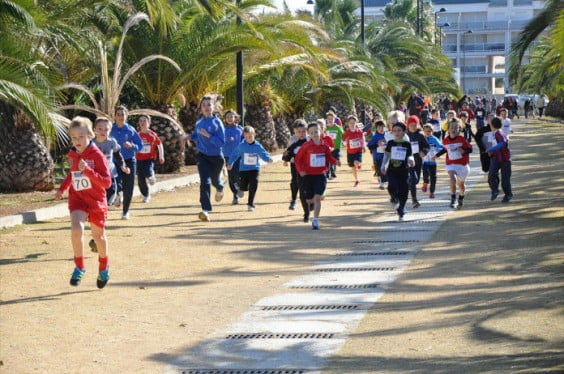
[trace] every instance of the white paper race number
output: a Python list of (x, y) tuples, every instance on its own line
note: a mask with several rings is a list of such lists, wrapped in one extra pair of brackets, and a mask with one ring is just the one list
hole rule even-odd
[(394, 160), (400, 161), (404, 161), (406, 160), (407, 152), (407, 148), (398, 146), (393, 146), (391, 149), (391, 159)]
[(449, 144), (447, 148), (448, 155), (450, 160), (457, 160), (461, 158), (462, 158), (462, 154), (461, 149), (462, 144), (460, 143), (452, 143), (454, 144)]
[(90, 179), (81, 172), (79, 171), (75, 171), (73, 172), (72, 173), (72, 183), (75, 190), (76, 191), (80, 191), (90, 189), (92, 186)]
[(313, 167), (322, 167), (326, 166), (325, 154), (311, 154), (310, 157), (310, 166)]
[(412, 153), (414, 155), (418, 153), (419, 153), (419, 142), (417, 141), (413, 141), (409, 143), (411, 143)]
[(337, 131), (327, 131), (326, 133), (334, 140), (336, 140), (337, 136)]
[(140, 152), (141, 153), (146, 154), (151, 152), (151, 144), (144, 143), (143, 146), (143, 147)]
[(244, 153), (244, 159), (243, 157), (244, 165), (247, 165), (252, 166), (257, 164), (258, 162), (258, 155), (253, 153)]
[(356, 149), (361, 148), (362, 144), (361, 143), (361, 139), (351, 139), (349, 142), (351, 150), (352, 149)]

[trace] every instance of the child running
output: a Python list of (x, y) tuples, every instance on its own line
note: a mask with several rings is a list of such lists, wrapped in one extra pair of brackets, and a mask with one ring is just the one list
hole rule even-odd
[(109, 279), (108, 248), (105, 230), (107, 215), (106, 189), (110, 187), (111, 183), (110, 171), (105, 156), (93, 143), (94, 134), (91, 121), (87, 118), (81, 117), (76, 117), (70, 122), (69, 133), (73, 147), (67, 156), (70, 164), (70, 170), (54, 197), (58, 200), (62, 198), (64, 192), (69, 191), (68, 203), (71, 220), (71, 239), (74, 255), (75, 268), (70, 279), (70, 285), (75, 286), (80, 285), (85, 272), (83, 236), (84, 230), (84, 223), (87, 219), (91, 224), (92, 234), (99, 252), (99, 274), (97, 280), (97, 287), (102, 288), (106, 285)]
[(379, 178), (379, 188), (383, 190), (387, 181), (386, 175), (382, 174), (381, 169), (386, 147), (385, 130), (385, 123), (380, 120), (375, 122), (375, 131), (372, 137), (367, 146), (371, 150), (373, 155), (373, 159), (376, 171)]
[(224, 193), (223, 194), (224, 183), (220, 177), (224, 163), (224, 158), (223, 147), (225, 143), (225, 131), (223, 123), (214, 113), (216, 103), (213, 97), (209, 96), (204, 96), (201, 100), (199, 105), (203, 115), (197, 120), (194, 132), (183, 139), (187, 140), (191, 140), (196, 143), (197, 149), (198, 170), (200, 178), (200, 201), (202, 210), (197, 217), (203, 222), (210, 222), (209, 214), (212, 210), (211, 199), (211, 184), (216, 188), (215, 201), (219, 202), (223, 199)]
[(415, 166), (415, 162), (412, 154), (411, 143), (404, 139), (406, 128), (404, 124), (400, 122), (396, 122), (392, 127), (392, 131), (394, 138), (387, 143), (384, 157), (382, 165), (381, 172), (388, 177), (388, 191), (390, 195), (392, 203), (398, 215), (399, 221), (403, 220), (405, 213), (405, 205), (408, 197), (409, 185), (409, 168)]
[(307, 141), (306, 129), (307, 125), (304, 120), (299, 119), (295, 121), (293, 126), (294, 130), (294, 136), (296, 139), (286, 150), (283, 154), (282, 159), (284, 162), (284, 167), (290, 164), (291, 172), (291, 181), (290, 185), (291, 191), (291, 200), (289, 208), (291, 210), (296, 210), (296, 200), (299, 192), (300, 199), (304, 213), (303, 219), (305, 223), (309, 222), (309, 216), (310, 212), (308, 203), (306, 201), (305, 196), (301, 187), (302, 185), (302, 179), (295, 166), (295, 156), (298, 152), (303, 144)]
[(429, 185), (429, 198), (435, 198), (435, 192), (437, 177), (437, 166), (435, 157), (438, 151), (442, 151), (443, 147), (439, 139), (435, 135), (434, 127), (430, 124), (425, 124), (423, 127), (423, 131), (428, 144), (430, 145), (429, 151), (423, 159), (423, 165), (422, 169), (424, 182), (422, 186), (422, 191), (426, 193)]
[(143, 148), (136, 154), (137, 164), (138, 185), (140, 191), (143, 196), (143, 203), (148, 203), (150, 200), (150, 193), (147, 181), (148, 181), (150, 185), (154, 185), (156, 181), (154, 169), (154, 161), (157, 155), (156, 149), (158, 151), (159, 163), (162, 164), (165, 162), (163, 145), (158, 135), (150, 129), (151, 117), (145, 114), (139, 116), (138, 122), (139, 130), (139, 135), (143, 143)]
[(354, 188), (360, 184), (358, 172), (361, 168), (362, 164), (362, 154), (365, 150), (364, 138), (362, 130), (357, 127), (358, 119), (354, 116), (349, 116), (347, 119), (347, 123), (348, 129), (344, 132), (343, 141), (346, 145), (347, 149), (347, 158), (348, 166), (351, 167), (353, 178), (355, 179)]
[(408, 118), (407, 124), (408, 128), (408, 135), (410, 140), (412, 152), (415, 162), (414, 167), (410, 168), (410, 190), (412, 199), (413, 209), (420, 207), (420, 203), (417, 199), (417, 185), (420, 179), (423, 161), (422, 158), (425, 157), (429, 150), (429, 145), (425, 137), (421, 132), (420, 122), (418, 116), (413, 115)]
[(273, 161), (269, 154), (259, 142), (255, 140), (255, 128), (246, 125), (243, 132), (245, 140), (238, 145), (229, 157), (229, 163), (226, 169), (231, 170), (235, 162), (240, 159), (239, 172), (239, 187), (240, 191), (249, 191), (248, 200), (248, 211), (255, 211), (254, 199), (258, 188), (258, 182), (260, 170), (260, 165), (259, 158), (266, 162), (272, 163)]
[(508, 111), (505, 107), (500, 110), (500, 115), (502, 124), (502, 128), (501, 128), (503, 132), (509, 140), (509, 138), (511, 133), (513, 133), (511, 121), (508, 117)]
[[(224, 113), (225, 127), (225, 143), (224, 148), (225, 162), (228, 166), (230, 159), (230, 157), (233, 152), (241, 142), (243, 138), (243, 128), (235, 122), (238, 115), (234, 110), (229, 109)], [(238, 160), (233, 160), (232, 167), (228, 172), (228, 180), (230, 189), (233, 194), (232, 204), (235, 205), (239, 204), (239, 198), (243, 196), (242, 191), (239, 191), (238, 178), (239, 180), (239, 162), (235, 162)]]
[(321, 206), (321, 196), (324, 194), (327, 182), (326, 176), (327, 168), (327, 162), (339, 165), (339, 161), (332, 157), (330, 147), (321, 141), (321, 132), (317, 123), (312, 123), (308, 125), (308, 133), (311, 140), (303, 144), (295, 157), (295, 162), (296, 168), (302, 178), (302, 186), (304, 194), (308, 204), (313, 204), (314, 217), (312, 220), (312, 229), (319, 230), (319, 218)]
[(499, 193), (499, 171), (501, 168), (501, 183), (504, 194), (504, 198), (502, 199), (502, 203), (508, 203), (513, 197), (510, 179), (511, 177), (511, 155), (508, 146), (508, 139), (505, 133), (501, 130), (502, 126), (502, 120), (496, 117), (491, 120), (491, 127), (494, 132), (494, 138), (497, 144), (487, 149), (487, 153), (491, 156), (488, 178), (488, 182), (491, 190), (491, 201), (494, 201), (497, 197)]
[[(443, 140), (444, 149), (436, 154), (439, 158), (442, 154), (447, 153), (446, 160), (446, 170), (450, 178), (450, 186), (451, 200), (450, 207), (461, 209), (463, 206), (465, 194), (465, 181), (470, 171), (469, 162), (469, 155), (472, 151), (472, 147), (460, 133), (461, 128), (459, 119), (452, 119), (449, 124), (448, 135)], [(459, 190), (458, 205), (456, 196), (457, 185)]]
[(437, 138), (437, 139), (441, 139), (442, 137), (441, 127), (440, 120), (440, 114), (439, 110), (435, 109), (431, 109), (431, 119), (427, 122), (432, 125), (433, 130), (433, 134), (431, 134)]
[[(332, 138), (334, 142), (334, 146), (332, 151), (332, 155), (335, 159), (340, 160), (342, 141), (342, 137), (344, 133), (342, 126), (338, 125), (335, 121), (335, 116), (334, 112), (330, 111), (326, 113), (326, 123), (327, 125), (325, 133)], [(332, 164), (329, 164), (328, 179), (336, 178), (336, 165)]]

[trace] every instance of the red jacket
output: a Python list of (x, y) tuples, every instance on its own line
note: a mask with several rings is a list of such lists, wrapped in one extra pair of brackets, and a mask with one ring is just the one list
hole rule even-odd
[(162, 144), (160, 138), (154, 131), (150, 130), (146, 133), (138, 132), (138, 133), (143, 143), (143, 147), (140, 151), (136, 153), (136, 160), (153, 160), (157, 157), (156, 147), (161, 144)]
[(333, 148), (335, 147), (335, 143), (333, 139), (328, 135), (324, 135), (321, 137), (321, 141), (326, 143), (329, 147)]
[(361, 153), (364, 148), (364, 136), (362, 130), (358, 129), (352, 131), (348, 128), (344, 133), (342, 139), (346, 145), (348, 154), (354, 154)]
[(311, 140), (302, 145), (295, 157), (294, 161), (296, 168), (299, 173), (305, 172), (306, 175), (319, 175), (324, 174), (328, 171), (327, 167), (327, 163), (336, 164), (337, 160), (332, 156), (331, 151), (328, 145), (322, 142), (318, 146)]
[(472, 152), (472, 146), (463, 136), (459, 135), (453, 139), (450, 138), (450, 136), (446, 136), (443, 140), (444, 149), (447, 151), (446, 162), (447, 165), (456, 164), (465, 165), (469, 165), (469, 153), (461, 152), (460, 149), (461, 148), (466, 151)]
[[(111, 186), (111, 179), (106, 157), (92, 142), (82, 153), (78, 153), (73, 147), (67, 156), (70, 164), (70, 169), (69, 173), (61, 184), (60, 191), (64, 192), (70, 188), (69, 195), (69, 207), (75, 201), (85, 201), (90, 206), (94, 205), (101, 208), (107, 208), (106, 193), (106, 189)], [(88, 165), (81, 174), (72, 174), (79, 171), (78, 166), (80, 159), (84, 160)]]

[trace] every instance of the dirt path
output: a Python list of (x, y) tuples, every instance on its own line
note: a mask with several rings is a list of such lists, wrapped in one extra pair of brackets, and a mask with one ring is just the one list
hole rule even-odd
[(342, 350), (333, 360), (327, 373), (501, 373), (564, 372), (564, 256), (562, 243), (564, 239), (564, 149), (560, 146), (564, 141), (561, 125), (551, 125), (534, 123), (519, 127), (511, 140), (514, 160), (513, 183), (515, 198), (508, 206), (489, 202), (489, 190), (485, 181), (476, 185), (468, 196), (465, 209), (451, 216), (418, 254), (407, 271), (396, 281), (363, 321)]
[[(54, 372), (76, 373), (121, 372), (161, 373), (165, 364), (218, 329), (233, 322), (255, 302), (306, 270), (313, 263), (342, 248), (352, 238), (371, 238), (373, 222), (382, 209), (388, 209), (386, 193), (376, 190), (374, 181), (362, 184), (353, 196), (351, 176), (344, 171), (331, 185), (323, 210), (329, 217), (322, 221), (322, 230), (317, 234), (301, 221), (301, 213), (287, 211), (289, 171), (278, 164), (266, 168), (262, 174), (255, 213), (246, 212), (246, 206), (230, 206), (228, 199), (212, 214), (212, 223), (204, 224), (196, 220), (199, 204), (197, 187), (155, 195), (149, 205), (134, 203), (131, 221), (121, 221), (117, 210), (110, 213), (111, 281), (103, 291), (95, 289), (96, 256), (88, 254), (86, 279), (78, 289), (67, 286), (72, 267), (68, 220), (62, 219), (1, 231), (0, 243), (0, 370), (7, 373)], [(530, 367), (532, 372), (562, 362), (562, 259), (557, 242), (562, 239), (562, 165), (553, 161), (543, 166), (539, 161), (543, 148), (532, 143), (516, 162), (515, 202), (503, 209), (486, 201), (485, 185), (477, 186), (469, 196), (467, 209), (450, 218), (430, 244), (373, 310), (331, 365), (331, 372), (457, 372), (468, 366), (471, 371), (515, 371)], [(515, 134), (515, 147), (524, 147), (525, 143), (553, 137), (528, 134)], [(563, 154), (556, 140), (549, 150), (551, 155)], [(372, 172), (363, 169), (362, 178), (367, 182)], [(501, 236), (492, 230), (494, 222), (506, 236)], [(550, 133), (564, 140), (551, 125)], [(558, 179), (558, 183), (547, 184), (550, 177)]]

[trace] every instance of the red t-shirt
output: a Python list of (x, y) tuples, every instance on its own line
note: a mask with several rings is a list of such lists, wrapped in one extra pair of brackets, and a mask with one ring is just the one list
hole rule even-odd
[(353, 130), (347, 129), (344, 133), (342, 138), (344, 143), (346, 144), (347, 152), (349, 154), (354, 154), (361, 153), (364, 148), (364, 138), (362, 130), (358, 129)]
[(468, 165), (469, 163), (469, 154), (461, 151), (462, 150), (472, 151), (472, 146), (463, 136), (459, 135), (453, 139), (450, 138), (450, 136), (446, 136), (443, 140), (444, 147), (447, 152), (446, 160), (446, 164), (449, 165), (453, 164)]
[(325, 143), (321, 142), (321, 144), (317, 145), (311, 140), (302, 145), (299, 150), (294, 159), (295, 166), (298, 172), (304, 172), (308, 175), (319, 175), (327, 173), (327, 163), (336, 164), (337, 160), (332, 155), (329, 146)]
[(140, 151), (136, 153), (136, 160), (153, 160), (157, 157), (156, 146), (162, 144), (160, 139), (154, 131), (150, 130), (147, 133), (139, 132), (138, 133), (143, 143), (143, 147)]
[(335, 143), (333, 139), (328, 135), (324, 135), (321, 137), (321, 141), (326, 143), (329, 147), (333, 148), (335, 147)]
[[(111, 179), (107, 159), (97, 147), (91, 143), (82, 153), (78, 153), (74, 148), (67, 155), (70, 165), (70, 169), (69, 173), (61, 184), (60, 191), (64, 192), (70, 188), (69, 193), (69, 208), (71, 211), (78, 207), (84, 207), (88, 210), (107, 210), (106, 191), (111, 185)], [(88, 165), (83, 172), (79, 172), (78, 165), (81, 159), (85, 161)]]

